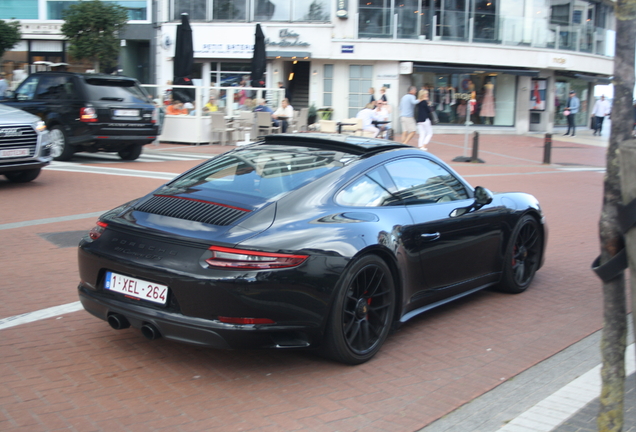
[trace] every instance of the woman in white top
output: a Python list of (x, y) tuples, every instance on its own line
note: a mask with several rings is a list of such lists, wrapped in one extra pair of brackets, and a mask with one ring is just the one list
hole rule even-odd
[(288, 126), (288, 122), (293, 119), (294, 112), (293, 107), (289, 104), (289, 100), (285, 97), (281, 102), (281, 106), (277, 108), (277, 110), (272, 114), (272, 118), (279, 121), (281, 125), (282, 131), (284, 133), (286, 133)]

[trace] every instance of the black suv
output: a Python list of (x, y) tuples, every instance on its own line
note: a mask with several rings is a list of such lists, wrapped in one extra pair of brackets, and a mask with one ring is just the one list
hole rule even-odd
[(8, 105), (30, 112), (41, 118), (49, 129), (52, 147), (51, 151), (55, 160), (70, 160), (75, 152), (83, 151), (96, 152), (100, 151), (115, 152), (124, 160), (136, 160), (141, 153), (143, 145), (153, 142), (158, 134), (157, 112), (148, 95), (135, 79), (127, 77), (95, 74), (86, 74), (66, 72), (38, 72), (27, 77), (13, 93), (10, 99), (2, 102)]

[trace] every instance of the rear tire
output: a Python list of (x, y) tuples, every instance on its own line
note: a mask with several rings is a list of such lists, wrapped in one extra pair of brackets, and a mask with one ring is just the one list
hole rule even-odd
[(384, 261), (375, 255), (367, 255), (355, 261), (340, 280), (331, 312), (327, 324), (322, 354), (336, 361), (351, 365), (361, 364), (371, 359), (380, 349), (388, 335), (392, 324), (395, 304), (395, 291), (393, 279), (390, 269)]
[(122, 160), (132, 161), (137, 159), (141, 155), (142, 151), (142, 145), (138, 144), (133, 144), (118, 152), (118, 154)]
[(543, 237), (538, 223), (534, 217), (527, 215), (519, 220), (512, 234), (505, 256), (503, 276), (499, 288), (502, 291), (510, 293), (520, 293), (526, 290), (530, 285), (539, 266), (543, 244)]
[(37, 178), (40, 173), (41, 169), (37, 168), (23, 171), (18, 171), (6, 173), (4, 174), (7, 179), (11, 182), (16, 183), (24, 183), (29, 182)]
[(50, 130), (51, 154), (54, 160), (61, 161), (67, 161), (71, 159), (74, 153), (73, 147), (68, 144), (65, 133), (60, 126), (53, 126)]

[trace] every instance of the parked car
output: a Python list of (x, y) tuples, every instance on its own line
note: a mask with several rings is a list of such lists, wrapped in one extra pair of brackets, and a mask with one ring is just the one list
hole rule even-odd
[(491, 286), (515, 294), (527, 289), (544, 260), (546, 229), (543, 213), (535, 197), (524, 193), (494, 194), (482, 187), (474, 188), (437, 157), (414, 148), (384, 140), (359, 137), (310, 133), (266, 136), (262, 141), (222, 154), (190, 170), (147, 195), (105, 213), (79, 244), (79, 297), (85, 309), (117, 329), (136, 327), (150, 340), (162, 336), (170, 340), (220, 348), (319, 348), (329, 357), (348, 364), (364, 363), (377, 353), (393, 327), (429, 309)]
[(51, 160), (49, 134), (43, 121), (33, 115), (0, 103), (0, 174), (4, 175), (9, 181), (19, 183), (32, 181), (40, 175), (41, 168), (49, 164)]
[(142, 152), (142, 146), (153, 142), (158, 134), (158, 115), (150, 98), (137, 80), (127, 77), (94, 74), (48, 71), (31, 74), (26, 78), (4, 103), (36, 115), (45, 122), (51, 134), (52, 153), (55, 160), (70, 160), (75, 152), (83, 151), (94, 152), (102, 151), (117, 152), (123, 160), (136, 160)]

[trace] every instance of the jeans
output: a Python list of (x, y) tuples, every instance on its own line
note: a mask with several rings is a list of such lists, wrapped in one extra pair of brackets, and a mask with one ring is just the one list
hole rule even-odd
[(566, 135), (570, 134), (570, 129), (572, 130), (571, 135), (575, 135), (575, 114), (571, 114), (567, 116), (568, 128), (566, 134)]

